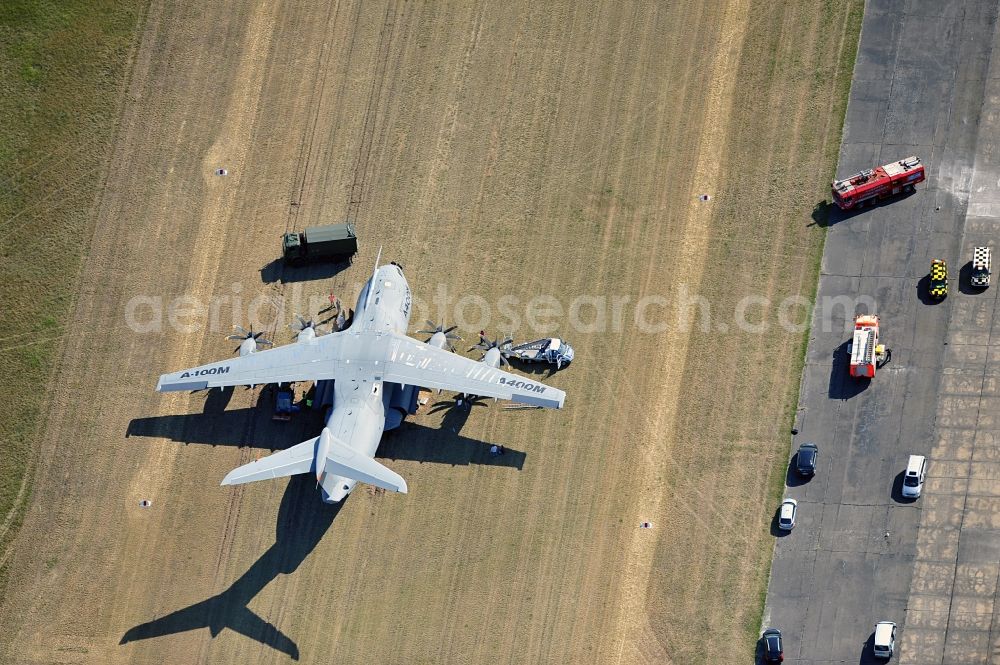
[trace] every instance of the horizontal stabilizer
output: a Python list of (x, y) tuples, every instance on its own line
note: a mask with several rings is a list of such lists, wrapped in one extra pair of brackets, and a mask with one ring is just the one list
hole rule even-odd
[(221, 485), (233, 485), (306, 473), (312, 469), (315, 449), (319, 436), (284, 450), (234, 469), (222, 481)]
[[(391, 491), (404, 493), (408, 490), (406, 482), (401, 476), (370, 457), (351, 448), (341, 441), (333, 437), (328, 428), (324, 428), (319, 444), (320, 451), (325, 451), (324, 481), (334, 475), (353, 479)], [(329, 494), (333, 494), (324, 482), (324, 488)]]
[[(406, 481), (396, 473), (368, 456), (353, 449), (341, 441), (333, 437), (328, 428), (324, 428), (320, 436), (307, 440), (292, 447), (234, 469), (222, 480), (222, 485), (234, 485), (306, 473), (313, 471), (328, 493), (332, 494), (331, 488), (326, 488), (326, 483), (337, 476), (353, 479), (392, 491), (407, 493)], [(317, 457), (322, 463), (313, 464)]]

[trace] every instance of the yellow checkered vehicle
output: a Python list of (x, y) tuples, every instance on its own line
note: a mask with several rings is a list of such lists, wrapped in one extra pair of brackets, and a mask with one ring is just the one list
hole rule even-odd
[(929, 278), (929, 295), (935, 299), (942, 299), (946, 297), (948, 289), (947, 278), (947, 266), (945, 261), (941, 259), (934, 259), (931, 264)]

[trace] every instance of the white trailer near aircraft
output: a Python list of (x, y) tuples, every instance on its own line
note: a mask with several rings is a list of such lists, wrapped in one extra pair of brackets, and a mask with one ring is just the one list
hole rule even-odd
[(554, 337), (540, 339), (516, 345), (509, 340), (499, 348), (501, 352), (507, 359), (512, 357), (523, 362), (544, 362), (556, 365), (558, 369), (572, 361), (575, 355), (573, 348), (563, 340)]

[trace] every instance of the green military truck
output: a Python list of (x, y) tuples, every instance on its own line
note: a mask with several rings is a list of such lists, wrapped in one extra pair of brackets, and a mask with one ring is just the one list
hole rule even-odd
[(300, 266), (310, 263), (328, 261), (332, 262), (349, 261), (357, 251), (357, 239), (353, 223), (346, 223), (319, 227), (310, 227), (301, 232), (286, 233), (283, 237), (283, 256), (285, 263), (291, 266)]

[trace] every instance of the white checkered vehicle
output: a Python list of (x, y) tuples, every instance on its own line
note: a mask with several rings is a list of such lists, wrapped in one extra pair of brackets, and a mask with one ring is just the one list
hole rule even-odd
[(970, 277), (971, 287), (983, 289), (990, 285), (991, 271), (991, 248), (982, 246), (980, 247), (975, 247), (973, 251), (972, 266)]

